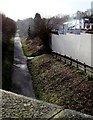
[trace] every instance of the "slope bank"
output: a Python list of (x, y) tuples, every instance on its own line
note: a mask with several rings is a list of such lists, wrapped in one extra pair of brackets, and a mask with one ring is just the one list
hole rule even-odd
[[(33, 84), (35, 91), (35, 92), (37, 99), (38, 99), (51, 103), (55, 104), (60, 105), (67, 109), (71, 109), (75, 110), (92, 115), (93, 113), (93, 92), (93, 81), (88, 81), (88, 80), (84, 78), (84, 75), (82, 71), (76, 70), (75, 69), (73, 66), (69, 66), (60, 61), (58, 61), (50, 54), (44, 54), (35, 57), (31, 60), (28, 60), (28, 64), (29, 70), (33, 77)], [(36, 44), (33, 45), (29, 47), (31, 48), (32, 47), (34, 48), (38, 45)], [(25, 49), (31, 53), (34, 51), (33, 50)], [(26, 44), (26, 42), (24, 42), (26, 47), (25, 47), (26, 49), (29, 44)], [(30, 43), (30, 40), (29, 41)]]

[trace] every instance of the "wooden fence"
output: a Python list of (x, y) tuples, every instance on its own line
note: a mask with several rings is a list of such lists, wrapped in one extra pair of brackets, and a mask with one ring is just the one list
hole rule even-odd
[(53, 57), (57, 59), (58, 60), (62, 61), (66, 64), (68, 64), (72, 66), (73, 64), (76, 68), (77, 66), (77, 69), (80, 69), (84, 71), (84, 73), (88, 73), (92, 75), (93, 75), (93, 67), (90, 66), (85, 63), (81, 63), (80, 60), (79, 62), (77, 58), (76, 60), (71, 57), (69, 57), (65, 55), (61, 55), (60, 53), (57, 53), (53, 51), (52, 52)]

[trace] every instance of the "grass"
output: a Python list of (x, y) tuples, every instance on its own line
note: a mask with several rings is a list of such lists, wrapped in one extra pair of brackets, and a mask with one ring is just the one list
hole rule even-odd
[[(93, 90), (93, 82), (91, 81), (86, 81), (84, 77), (83, 73), (79, 72), (77, 72), (76, 68), (71, 69), (71, 67), (66, 65), (62, 64), (62, 62), (58, 61), (52, 57), (52, 55), (47, 54), (43, 54), (28, 61), (28, 65), (30, 73), (32, 74), (33, 80), (33, 84), (35, 91), (35, 92), (37, 99), (45, 101), (51, 103), (63, 106), (68, 109), (72, 109), (89, 114), (93, 114), (92, 111), (92, 107), (91, 109), (92, 104), (92, 100), (93, 98), (92, 94)], [(84, 105), (87, 103), (88, 103), (86, 106)]]
[(88, 81), (93, 81), (93, 75), (89, 74), (90, 73), (85, 73), (81, 70), (74, 66), (71, 66), (71, 70), (74, 72), (81, 73), (84, 79)]
[(37, 99), (42, 100), (42, 95), (43, 91), (41, 86), (36, 76), (37, 74), (35, 68), (34, 70), (34, 66), (33, 66), (31, 61), (29, 59), (27, 62), (28, 67), (32, 77), (33, 81), (33, 85), (35, 92), (34, 90), (35, 94), (35, 97), (36, 95)]
[(24, 53), (24, 55), (29, 56), (31, 56), (31, 53), (32, 52), (28, 51), (26, 44), (25, 45), (26, 40), (21, 40), (22, 46)]
[(14, 39), (12, 38), (9, 46), (7, 50), (6, 55), (4, 61), (2, 61), (2, 89), (9, 90), (11, 90), (12, 76), (12, 69), (13, 65), (14, 53)]
[(89, 81), (93, 81), (93, 75), (86, 73), (84, 73), (84, 79), (88, 80)]
[(32, 40), (33, 39), (27, 40), (21, 40), (22, 45), (23, 49), (25, 55), (29, 57), (31, 56), (32, 57), (40, 55), (44, 53), (45, 53), (45, 48), (43, 43), (41, 39), (39, 38), (35, 38)]

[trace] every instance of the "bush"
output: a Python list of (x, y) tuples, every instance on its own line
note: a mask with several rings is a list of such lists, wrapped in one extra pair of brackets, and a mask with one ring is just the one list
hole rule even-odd
[(11, 39), (15, 34), (17, 28), (16, 26), (16, 22), (13, 20), (9, 18), (2, 14), (0, 14), (0, 20), (2, 20), (2, 88), (6, 90), (11, 90), (11, 79), (12, 71), (13, 59), (14, 55), (13, 57), (14, 51), (14, 41)]

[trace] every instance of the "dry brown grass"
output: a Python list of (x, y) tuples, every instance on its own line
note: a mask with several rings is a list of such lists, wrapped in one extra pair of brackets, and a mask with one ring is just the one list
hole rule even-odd
[(45, 101), (59, 105), (63, 106), (66, 108), (72, 109), (89, 114), (93, 115), (93, 81), (86, 81), (83, 76), (83, 73), (78, 71), (76, 72), (74, 72), (71, 68), (71, 66), (65, 66), (63, 62), (58, 61), (51, 56), (53, 55), (45, 54), (37, 57), (36, 57), (28, 62), (29, 70), (30, 70), (32, 75), (33, 75), (33, 81), (34, 87), (36, 91), (37, 98), (38, 98)]

